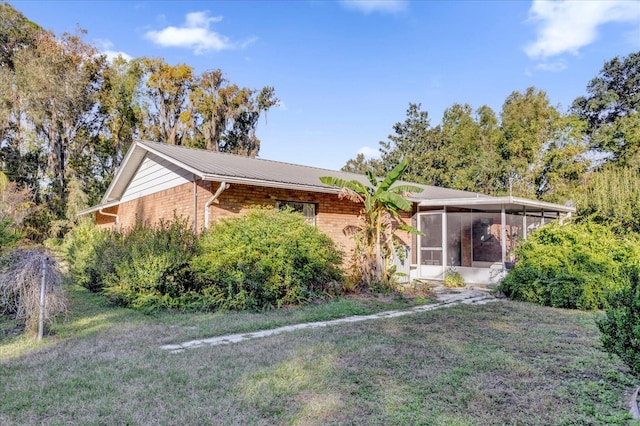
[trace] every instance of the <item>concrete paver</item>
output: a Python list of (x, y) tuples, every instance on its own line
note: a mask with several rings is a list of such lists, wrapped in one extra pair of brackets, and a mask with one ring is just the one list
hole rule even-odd
[(378, 319), (399, 317), (461, 304), (484, 304), (501, 300), (483, 291), (466, 289), (462, 291), (437, 291), (438, 298), (435, 304), (417, 306), (409, 309), (386, 311), (368, 315), (358, 315), (332, 320), (303, 323), (252, 332), (232, 334), (188, 341), (178, 344), (161, 345), (161, 349), (176, 353), (189, 349), (205, 346), (215, 346), (241, 342), (247, 340), (266, 337), (302, 329), (311, 329)]

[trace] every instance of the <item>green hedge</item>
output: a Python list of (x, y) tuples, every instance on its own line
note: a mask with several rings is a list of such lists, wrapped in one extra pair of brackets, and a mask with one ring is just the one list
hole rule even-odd
[(615, 235), (607, 226), (587, 223), (561, 225), (556, 223), (545, 226), (534, 233), (516, 249), (517, 262), (515, 267), (504, 279), (500, 288), (508, 296), (515, 299), (553, 307), (570, 308), (586, 310), (599, 309), (607, 306), (607, 294), (621, 289), (621, 268), (629, 262), (639, 258), (638, 242), (622, 238)]
[(611, 306), (606, 310), (606, 315), (596, 322), (602, 334), (601, 340), (605, 349), (610, 352), (618, 355), (631, 369), (636, 375), (640, 376), (640, 265), (637, 264), (626, 269), (623, 279), (623, 290), (612, 294), (609, 300)]
[(298, 213), (268, 209), (254, 209), (239, 217), (219, 221), (204, 234), (198, 245), (198, 253), (192, 262), (192, 271), (201, 282), (209, 302), (219, 308), (232, 309), (261, 309), (289, 304), (301, 304), (326, 293), (335, 292), (337, 283), (342, 281), (342, 273), (339, 267), (342, 261), (342, 253), (338, 251), (330, 238), (306, 223), (304, 217)]
[(331, 239), (306, 223), (301, 214), (271, 209), (255, 209), (242, 216), (224, 220), (214, 225), (197, 240), (186, 220), (179, 218), (153, 226), (141, 224), (130, 230), (119, 232), (102, 230), (89, 223), (82, 223), (71, 232), (64, 245), (71, 275), (77, 283), (92, 291), (105, 293), (113, 303), (140, 309), (149, 313), (162, 309), (172, 308), (194, 310), (239, 309), (262, 309), (306, 302), (325, 294), (341, 291), (342, 273), (340, 268), (342, 256)]

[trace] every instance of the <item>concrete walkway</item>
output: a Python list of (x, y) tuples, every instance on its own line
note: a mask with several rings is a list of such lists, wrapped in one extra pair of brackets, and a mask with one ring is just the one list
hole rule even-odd
[(160, 348), (174, 353), (178, 353), (190, 349), (206, 346), (214, 346), (241, 342), (247, 340), (266, 337), (302, 329), (309, 329), (370, 320), (399, 317), (461, 304), (474, 304), (478, 305), (501, 300), (494, 297), (485, 291), (467, 289), (460, 291), (437, 290), (437, 303), (418, 306), (405, 310), (399, 310), (387, 311), (369, 315), (360, 315), (332, 320), (295, 324), (272, 329), (251, 332), (226, 335), (203, 339), (192, 340), (178, 344), (164, 345)]

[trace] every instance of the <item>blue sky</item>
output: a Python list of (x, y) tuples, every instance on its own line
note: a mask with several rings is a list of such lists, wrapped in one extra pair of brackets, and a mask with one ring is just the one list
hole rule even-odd
[(187, 63), (199, 72), (220, 67), (230, 81), (248, 87), (274, 86), (282, 105), (268, 113), (268, 121), (261, 120), (257, 133), (262, 143), (259, 157), (338, 170), (359, 152), (376, 152), (379, 141), (386, 140), (396, 122), (403, 121), (409, 102), (421, 103), (435, 125), (441, 121), (443, 111), (455, 103), (469, 103), (474, 109), (486, 104), (498, 112), (508, 94), (531, 86), (546, 91), (552, 103), (565, 111), (576, 97), (585, 94), (586, 85), (609, 59), (640, 50), (640, 1), (371, 1), (148, 1), (9, 1), (12, 5), (36, 23), (59, 34), (81, 27), (88, 31), (86, 39), (107, 53), (121, 52), (132, 57), (162, 57), (171, 64)]

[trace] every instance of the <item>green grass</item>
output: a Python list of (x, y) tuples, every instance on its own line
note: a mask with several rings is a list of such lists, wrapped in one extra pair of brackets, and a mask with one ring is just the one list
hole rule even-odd
[(172, 355), (158, 346), (197, 338), (280, 326), (306, 320), (321, 320), (411, 306), (407, 299), (341, 299), (327, 304), (262, 313), (166, 314), (150, 317), (127, 309), (108, 307), (100, 297), (75, 287), (72, 292), (72, 312), (65, 323), (53, 327), (54, 334), (38, 345), (23, 337), (5, 336), (0, 342), (0, 424), (350, 424), (513, 425), (631, 424), (625, 405), (638, 381), (620, 361), (601, 351), (592, 313), (574, 312), (507, 301), (479, 306), (461, 306), (407, 316), (295, 332), (225, 346), (197, 348)]

